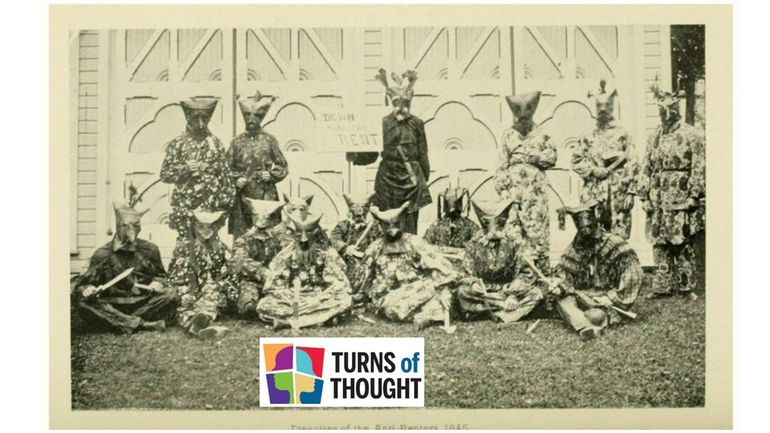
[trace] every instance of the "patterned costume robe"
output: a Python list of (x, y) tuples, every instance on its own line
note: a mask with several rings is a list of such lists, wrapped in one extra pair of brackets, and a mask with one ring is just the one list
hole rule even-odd
[[(234, 185), (237, 178), (246, 178), (247, 182), (245, 186), (237, 190), (230, 214), (229, 225), (229, 231), (236, 239), (252, 226), (251, 216), (247, 205), (243, 202), (242, 197), (248, 197), (253, 199), (279, 201), (277, 189), (275, 184), (283, 180), (288, 174), (288, 164), (281, 151), (278, 142), (272, 135), (260, 130), (255, 137), (246, 132), (234, 138), (227, 152), (227, 159)], [(271, 181), (265, 182), (258, 178), (261, 171), (270, 171)]]
[[(631, 209), (626, 204), (626, 194), (636, 194), (636, 183), (639, 169), (634, 147), (630, 135), (622, 128), (610, 125), (604, 128), (596, 128), (583, 136), (575, 150), (572, 157), (572, 168), (582, 179), (581, 202), (586, 203), (593, 201), (599, 202), (601, 218), (600, 222), (605, 229), (625, 239), (629, 238), (631, 230)], [(617, 168), (613, 170), (606, 179), (598, 179), (592, 172), (594, 168), (599, 167), (605, 168), (604, 156), (610, 153), (624, 154), (627, 160)]]
[[(295, 319), (294, 311), (295, 295), (298, 306), (297, 327), (305, 327), (323, 323), (345, 311), (352, 305), (351, 286), (345, 274), (345, 264), (333, 248), (317, 244), (311, 247), (315, 250), (313, 263), (306, 263), (298, 258), (300, 251), (296, 244), (292, 243), (281, 250), (270, 263), (263, 291), (263, 297), (258, 304), (257, 311), (262, 320), (269, 323), (288, 325)], [(300, 288), (294, 288), (298, 280)]]
[(243, 314), (245, 305), (250, 302), (257, 303), (260, 298), (261, 292), (266, 279), (268, 267), (273, 258), (280, 252), (281, 248), (280, 242), (270, 234), (269, 229), (264, 229), (252, 227), (234, 242), (230, 266), (233, 271), (233, 283), (228, 294), (229, 301), (236, 306), (239, 314)]
[[(517, 254), (516, 241), (509, 238), (502, 239), (495, 245), (486, 243), (485, 233), (478, 232), (466, 246), (463, 270), (467, 276), (458, 293), (460, 309), (468, 315), (486, 313), (506, 323), (522, 319), (541, 303), (543, 296), (542, 289), (536, 285), (536, 281), (530, 270)], [(505, 300), (511, 295), (518, 301), (518, 306), (510, 311), (504, 311)], [(484, 284), (478, 284), (479, 279)]]
[(227, 269), (226, 246), (218, 239), (212, 239), (209, 243), (204, 245), (201, 241), (195, 239), (178, 243), (174, 250), (172, 262), (169, 267), (168, 285), (175, 287), (180, 298), (180, 304), (177, 310), (177, 320), (182, 327), (187, 328), (192, 318), (199, 313), (203, 313), (210, 317), (212, 322), (218, 317), (220, 312), (226, 305), (229, 286)]
[(706, 182), (705, 173), (705, 144), (703, 131), (680, 120), (666, 134), (660, 129), (649, 140), (640, 177), (639, 188), (640, 198), (648, 200), (647, 235), (653, 246), (653, 254), (657, 269), (653, 277), (653, 292), (667, 293), (673, 290), (690, 291), (694, 289), (698, 279), (695, 274), (704, 271), (698, 268), (693, 245), (695, 237), (704, 230), (705, 210), (703, 206), (687, 210), (685, 203), (689, 197), (705, 201)]
[[(235, 191), (227, 162), (223, 145), (217, 138), (210, 134), (199, 140), (186, 133), (168, 143), (160, 174), (161, 181), (175, 184), (171, 199), (172, 212), (169, 218), (169, 226), (178, 232), (178, 241), (186, 241), (190, 236), (194, 209), (201, 207), (211, 210), (229, 210)], [(193, 174), (185, 164), (194, 160), (207, 163), (208, 167), (201, 174)]]
[(467, 217), (460, 216), (455, 218), (446, 217), (433, 222), (426, 231), (423, 237), (428, 243), (456, 248), (465, 248), (467, 244), (480, 229), (480, 226)]
[(502, 138), (503, 147), (500, 164), (494, 179), (495, 189), (501, 198), (514, 200), (520, 202), (519, 218), (510, 218), (509, 223), (515, 233), (519, 225), (526, 234), (527, 248), (533, 251), (535, 264), (546, 273), (550, 268), (549, 258), (550, 240), (548, 202), (546, 193), (548, 182), (545, 171), (554, 166), (557, 158), (556, 151), (548, 136), (535, 127), (523, 138), (520, 133), (512, 128), (505, 131)]
[[(638, 297), (643, 279), (643, 271), (636, 253), (625, 240), (616, 235), (600, 230), (595, 245), (582, 245), (573, 241), (564, 252), (556, 271), (557, 277), (564, 281), (567, 286), (590, 295), (605, 295), (615, 306), (628, 311)], [(610, 319), (610, 323), (617, 323), (623, 318), (613, 310), (607, 309)], [(571, 301), (566, 304), (571, 306), (575, 303)], [(567, 317), (574, 317), (572, 313)]]
[(356, 292), (368, 294), (374, 309), (392, 321), (441, 321), (446, 307), (440, 302), (439, 291), (443, 288), (453, 289), (460, 281), (460, 276), (454, 269), (450, 262), (437, 252), (434, 247), (418, 237), (404, 232), (402, 238), (394, 242), (387, 242), (382, 238), (375, 241), (366, 250), (363, 262), (358, 270), (354, 285)]
[(89, 285), (98, 286), (106, 283), (127, 269), (133, 267), (134, 272), (110, 288), (92, 297), (80, 299), (76, 296), (73, 302), (84, 319), (92, 325), (106, 325), (111, 329), (128, 334), (134, 332), (144, 321), (171, 320), (176, 304), (176, 292), (169, 289), (159, 293), (142, 289), (134, 289), (134, 283), (149, 284), (154, 281), (162, 283), (166, 275), (158, 247), (150, 241), (138, 239), (133, 247), (120, 247), (115, 250), (115, 240), (111, 241), (96, 250), (91, 258), (88, 269), (77, 279), (75, 295), (79, 295), (79, 290)]
[[(358, 222), (351, 218), (347, 218), (338, 222), (330, 233), (330, 240), (334, 248), (346, 263), (346, 273), (351, 283), (355, 277), (356, 269), (359, 264), (360, 259), (345, 254), (345, 249), (349, 246), (355, 245), (358, 240), (366, 229), (367, 222)], [(381, 226), (375, 222), (372, 226), (367, 235), (358, 246), (358, 250), (363, 251), (374, 241), (381, 237)]]
[(400, 207), (404, 203), (408, 201), (410, 205), (403, 216), (404, 225), (403, 230), (408, 233), (417, 234), (418, 210), (432, 202), (427, 183), (430, 173), (427, 144), (423, 121), (415, 116), (410, 115), (400, 123), (392, 113), (383, 119), (383, 150), (381, 154), (381, 160), (376, 176), (372, 204), (378, 207), (383, 211)]

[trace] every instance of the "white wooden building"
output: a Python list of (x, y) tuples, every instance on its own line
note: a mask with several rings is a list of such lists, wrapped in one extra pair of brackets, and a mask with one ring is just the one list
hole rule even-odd
[[(511, 115), (503, 96), (541, 89), (544, 93), (535, 119), (554, 139), (559, 152), (558, 166), (548, 173), (553, 182), (566, 196), (577, 196), (580, 181), (569, 169), (570, 148), (579, 136), (593, 125), (594, 106), (586, 96), (603, 77), (619, 90), (618, 121), (632, 133), (640, 156), (648, 134), (657, 126), (657, 113), (647, 87), (657, 78), (670, 83), (670, 39), (668, 26), (508, 26), (504, 27), (335, 28), (247, 28), (110, 30), (83, 30), (71, 34), (71, 176), (70, 253), (73, 273), (81, 270), (95, 249), (111, 238), (114, 219), (110, 202), (126, 198), (130, 184), (141, 190), (157, 180), (166, 144), (184, 130), (184, 119), (178, 101), (195, 95), (220, 98), (210, 129), (225, 143), (244, 129), (235, 96), (261, 93), (280, 96), (264, 121), (265, 129), (277, 137), (290, 164), (290, 177), (279, 185), (279, 190), (293, 195), (314, 193), (313, 211), (324, 213), (323, 225), (330, 227), (347, 212), (341, 193), (363, 194), (372, 190), (376, 164), (360, 168), (347, 162), (344, 152), (330, 152), (319, 137), (317, 116), (321, 112), (344, 110), (376, 126), (389, 109), (384, 104), (384, 88), (373, 78), (379, 67), (398, 72), (414, 68), (419, 74), (412, 111), (425, 121), (432, 167), (431, 191), (435, 194), (452, 184), (468, 187), (476, 198), (494, 198), (489, 172), (497, 163), (502, 131), (511, 124)], [(157, 243), (167, 261), (176, 235), (167, 227), (169, 185), (157, 182), (145, 195), (143, 204), (152, 208), (144, 218), (142, 236)], [(552, 255), (555, 259), (574, 233), (569, 222), (566, 231), (559, 231), (555, 211), (560, 203), (552, 196)], [(643, 214), (636, 210), (632, 240), (646, 264), (650, 262), (650, 248), (644, 240)], [(434, 206), (422, 210), (420, 224), (423, 231), (435, 217)]]

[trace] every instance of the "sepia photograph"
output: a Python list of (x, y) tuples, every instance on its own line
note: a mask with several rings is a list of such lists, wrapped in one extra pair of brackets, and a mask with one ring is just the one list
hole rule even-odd
[[(589, 409), (704, 408), (707, 404), (707, 300), (713, 288), (706, 279), (707, 150), (717, 145), (706, 132), (711, 116), (707, 37), (712, 28), (704, 21), (630, 23), (608, 17), (557, 24), (542, 22), (462, 20), (435, 5), (421, 7), (421, 23), (398, 21), (413, 5), (382, 6), (395, 17), (387, 20), (317, 20), (309, 13), (293, 25), (292, 10), (260, 5), (248, 11), (272, 10), (276, 20), (255, 20), (254, 26), (212, 15), (208, 25), (157, 25), (159, 18), (118, 26), (98, 24), (66, 28), (67, 105), (66, 166), (69, 289), (66, 337), (69, 408), (72, 412), (124, 410), (260, 411), (260, 390), (281, 391), (277, 377), (262, 375), (265, 359), (259, 339), (422, 338), (424, 347), (424, 409)], [(306, 402), (321, 386), (301, 393), (299, 381), (285, 402)], [(469, 428), (460, 417), (449, 417), (439, 428)], [(296, 366), (315, 353), (297, 345)], [(367, 366), (388, 362), (370, 350)], [(270, 352), (269, 365), (280, 365), (279, 352)]]

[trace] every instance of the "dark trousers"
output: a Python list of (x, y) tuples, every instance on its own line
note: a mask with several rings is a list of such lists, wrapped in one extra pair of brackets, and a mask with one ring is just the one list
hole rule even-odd
[(117, 298), (113, 299), (107, 298), (83, 299), (78, 302), (78, 309), (85, 322), (93, 326), (106, 326), (112, 330), (128, 334), (135, 331), (146, 321), (164, 320), (173, 316), (176, 308), (177, 299), (175, 290), (167, 290), (161, 293), (127, 298)]

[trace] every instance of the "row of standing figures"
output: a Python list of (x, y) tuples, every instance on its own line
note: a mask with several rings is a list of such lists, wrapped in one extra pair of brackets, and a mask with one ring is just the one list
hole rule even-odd
[[(233, 139), (227, 151), (207, 127), (217, 101), (208, 100), (182, 101), (188, 129), (168, 145), (160, 180), (174, 184), (170, 225), (179, 235), (167, 274), (154, 244), (137, 238), (142, 213), (131, 203), (116, 207), (116, 238), (95, 252), (88, 269), (75, 284), (79, 310), (95, 321), (128, 332), (141, 328), (162, 329), (169, 309), (180, 326), (203, 338), (218, 338), (228, 330), (213, 323), (224, 311), (260, 319), (276, 327), (288, 326), (296, 330), (306, 326), (335, 322), (350, 314), (368, 321), (365, 311), (393, 320), (412, 321), (420, 328), (438, 322), (451, 333), (451, 318), (492, 317), (507, 325), (533, 315), (540, 305), (564, 318), (584, 338), (599, 336), (608, 325), (636, 315), (630, 310), (642, 286), (642, 272), (637, 255), (627, 243), (631, 210), (637, 197), (644, 207), (655, 263), (651, 294), (693, 293), (697, 278), (695, 244), (704, 227), (705, 187), (705, 145), (702, 131), (681, 121), (676, 95), (653, 89), (661, 114), (661, 128), (648, 142), (643, 162), (638, 164), (630, 136), (614, 123), (613, 108), (617, 91), (607, 92), (604, 81), (595, 95), (598, 125), (581, 139), (571, 161), (583, 181), (581, 204), (559, 210), (571, 214), (578, 232), (554, 270), (548, 260), (549, 233), (546, 171), (556, 163), (556, 148), (532, 120), (539, 101), (540, 92), (507, 97), (515, 122), (503, 135), (503, 149), (494, 183), (500, 201), (492, 203), (472, 203), (479, 225), (467, 218), (471, 202), (461, 190), (449, 189), (438, 198), (440, 217), (421, 238), (416, 236), (419, 209), (432, 202), (427, 186), (430, 164), (423, 121), (409, 112), (416, 74), (409, 70), (389, 84), (382, 69), (379, 76), (394, 111), (383, 119), (383, 143), (373, 196), (358, 200), (347, 197), (350, 213), (327, 235), (318, 224), (322, 216), (310, 212), (310, 199), (279, 199), (276, 186), (289, 172), (275, 137), (261, 130), (261, 123), (275, 98), (256, 95), (239, 101), (247, 131)], [(226, 220), (235, 240), (231, 250), (218, 239), (217, 230)]]

